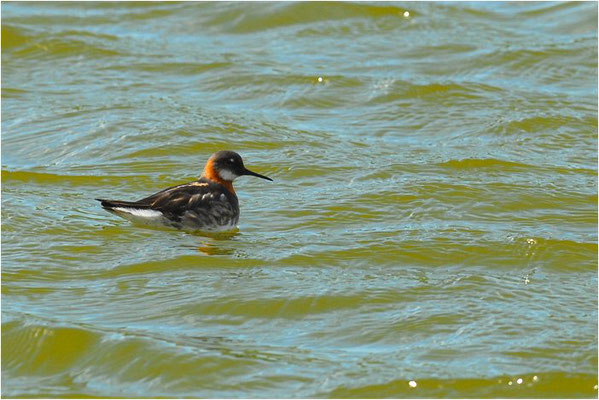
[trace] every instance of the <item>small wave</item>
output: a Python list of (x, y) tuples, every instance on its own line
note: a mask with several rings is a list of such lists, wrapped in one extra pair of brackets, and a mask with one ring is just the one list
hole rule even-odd
[(486, 379), (442, 379), (428, 378), (418, 379), (416, 371), (409, 374), (405, 373), (406, 378), (373, 385), (371, 384), (340, 387), (325, 393), (320, 393), (317, 397), (342, 398), (368, 398), (379, 397), (402, 398), (454, 398), (461, 397), (484, 398), (571, 398), (575, 397), (588, 398), (597, 396), (596, 384), (596, 375), (554, 372), (540, 372), (536, 374), (529, 373), (520, 375), (508, 376), (502, 376)]
[(106, 34), (98, 34), (87, 31), (82, 31), (68, 30), (51, 34), (40, 34), (21, 28), (17, 28), (9, 25), (2, 27), (2, 48), (3, 55), (24, 58), (59, 58), (84, 55), (92, 57), (106, 57), (122, 55), (120, 51), (114, 49), (114, 43), (118, 37)]
[[(228, 31), (235, 33), (247, 33), (298, 25), (306, 26), (325, 21), (355, 20), (372, 18), (376, 19), (386, 17), (401, 18), (406, 10), (401, 7), (382, 5), (346, 3), (272, 3), (267, 6), (248, 5), (241, 10), (239, 8), (222, 10), (228, 14), (229, 23), (224, 25)], [(213, 17), (214, 21), (222, 22), (223, 14), (218, 14)]]
[(461, 160), (451, 160), (437, 164), (438, 166), (456, 169), (467, 169), (490, 168), (499, 168), (510, 171), (520, 170), (533, 168), (535, 167), (527, 164), (496, 159), (463, 159)]
[(9, 25), (3, 23), (1, 30), (2, 35), (1, 40), (2, 52), (3, 54), (11, 49), (22, 46), (32, 39), (32, 35), (24, 29), (19, 28)]
[(7, 182), (13, 181), (24, 182), (34, 182), (35, 184), (48, 185), (55, 185), (57, 184), (73, 186), (86, 186), (109, 185), (114, 185), (124, 177), (111, 176), (89, 175), (62, 175), (53, 173), (25, 171), (11, 171), (2, 169), (2, 181)]

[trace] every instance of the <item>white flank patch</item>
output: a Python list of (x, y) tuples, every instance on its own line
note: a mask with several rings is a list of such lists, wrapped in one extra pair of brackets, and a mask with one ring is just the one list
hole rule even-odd
[(226, 169), (221, 169), (223, 170), (218, 171), (218, 173), (223, 180), (228, 181), (233, 181), (239, 176)]
[(162, 212), (156, 210), (144, 209), (127, 208), (121, 207), (111, 209), (120, 216), (131, 221), (147, 224), (157, 224), (162, 225), (164, 221), (164, 217)]

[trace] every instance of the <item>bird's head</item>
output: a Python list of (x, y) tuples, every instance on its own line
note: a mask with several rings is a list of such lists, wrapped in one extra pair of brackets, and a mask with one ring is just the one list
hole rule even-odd
[(209, 159), (204, 170), (204, 176), (212, 180), (219, 181), (232, 182), (240, 176), (247, 175), (254, 176), (271, 181), (272, 179), (245, 168), (243, 161), (240, 155), (232, 151), (220, 151), (213, 154)]

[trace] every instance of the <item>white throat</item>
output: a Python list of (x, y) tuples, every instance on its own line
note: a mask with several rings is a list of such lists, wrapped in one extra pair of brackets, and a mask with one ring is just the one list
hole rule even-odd
[(219, 176), (224, 180), (227, 181), (233, 181), (239, 176), (230, 171), (225, 169), (221, 169), (223, 170), (218, 171)]

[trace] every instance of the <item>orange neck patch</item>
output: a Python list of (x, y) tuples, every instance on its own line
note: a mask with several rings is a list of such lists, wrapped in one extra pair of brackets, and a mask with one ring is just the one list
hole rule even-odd
[(235, 192), (233, 188), (232, 181), (229, 181), (222, 179), (215, 169), (213, 165), (213, 160), (209, 159), (204, 169), (202, 176), (203, 177), (220, 184), (229, 190), (233, 195)]

